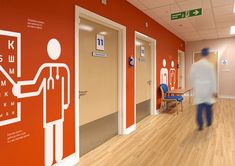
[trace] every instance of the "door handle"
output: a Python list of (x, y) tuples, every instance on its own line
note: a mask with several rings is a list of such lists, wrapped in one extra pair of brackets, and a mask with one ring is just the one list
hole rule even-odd
[(89, 91), (79, 91), (79, 99), (81, 96), (85, 96), (88, 92)]
[(146, 84), (152, 85), (152, 81), (150, 80), (146, 82), (148, 83)]

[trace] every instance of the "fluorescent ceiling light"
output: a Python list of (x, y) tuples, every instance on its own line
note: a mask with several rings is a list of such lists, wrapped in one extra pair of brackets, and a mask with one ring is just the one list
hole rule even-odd
[(79, 27), (80, 30), (88, 31), (90, 31), (88, 32), (93, 31), (94, 28), (88, 25), (84, 24), (80, 24)]
[(230, 30), (230, 34), (233, 35), (235, 34), (235, 26), (231, 26)]
[(235, 0), (234, 1), (233, 11), (235, 14)]
[(141, 46), (143, 43), (139, 41), (135, 41), (135, 45), (137, 46)]

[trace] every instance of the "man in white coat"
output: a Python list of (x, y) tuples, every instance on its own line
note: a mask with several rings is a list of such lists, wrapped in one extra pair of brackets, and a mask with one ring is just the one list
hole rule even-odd
[(213, 64), (209, 62), (208, 58), (209, 52), (209, 48), (204, 48), (201, 50), (201, 54), (202, 58), (197, 62), (193, 64), (190, 73), (190, 77), (192, 86), (194, 90), (194, 104), (197, 105), (197, 121), (199, 129), (200, 130), (204, 129), (203, 128), (203, 119), (202, 115), (204, 110), (206, 110), (206, 112), (207, 126), (211, 126), (212, 122), (212, 104), (215, 103), (216, 89), (216, 77), (215, 70)]

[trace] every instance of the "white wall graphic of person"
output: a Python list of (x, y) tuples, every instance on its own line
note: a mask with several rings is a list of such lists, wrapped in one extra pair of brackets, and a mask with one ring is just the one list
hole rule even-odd
[(176, 79), (176, 71), (174, 67), (174, 62), (172, 59), (171, 64), (171, 68), (169, 73), (169, 77), (170, 81), (169, 80), (170, 84), (170, 89), (173, 90), (175, 89)]
[[(33, 80), (21, 81), (14, 85), (12, 91), (15, 96), (19, 98), (25, 98), (29, 97), (38, 96), (43, 92), (43, 116), (44, 138), (44, 160), (45, 166), (51, 166), (53, 163), (54, 155), (53, 153), (54, 149), (53, 145), (55, 139), (55, 158), (57, 163), (61, 162), (63, 155), (63, 130), (64, 114), (64, 110), (68, 109), (70, 102), (70, 73), (69, 69), (67, 65), (63, 63), (43, 63), (40, 67)], [(61, 46), (58, 40), (53, 38), (54, 39), (49, 40), (47, 47), (47, 52), (49, 56), (52, 60), (56, 60), (60, 57), (61, 51)], [(28, 90), (29, 88), (33, 88), (33, 90), (29, 92), (21, 92), (24, 88)], [(60, 105), (60, 110), (53, 109), (56, 105)], [(55, 137), (53, 130), (55, 126)], [(53, 103), (48, 101), (52, 101), (49, 99), (53, 99)], [(65, 85), (68, 85), (66, 90)], [(65, 75), (61, 74), (62, 73), (66, 73)], [(60, 90), (60, 93), (57, 91)]]
[(160, 73), (160, 84), (167, 84), (168, 86), (168, 69), (166, 67), (166, 61), (164, 58), (162, 64), (163, 64), (163, 68), (161, 68)]

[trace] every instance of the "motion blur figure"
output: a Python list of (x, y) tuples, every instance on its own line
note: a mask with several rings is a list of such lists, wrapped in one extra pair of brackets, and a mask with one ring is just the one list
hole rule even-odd
[(215, 102), (216, 90), (216, 77), (215, 70), (213, 64), (209, 62), (208, 58), (209, 52), (209, 48), (204, 48), (201, 50), (201, 54), (202, 58), (200, 60), (193, 64), (190, 72), (190, 76), (191, 82), (194, 92), (194, 104), (197, 105), (197, 115), (196, 117), (199, 129), (200, 130), (204, 129), (203, 128), (203, 111), (205, 110), (206, 112), (207, 126), (211, 126), (212, 122), (212, 106)]

